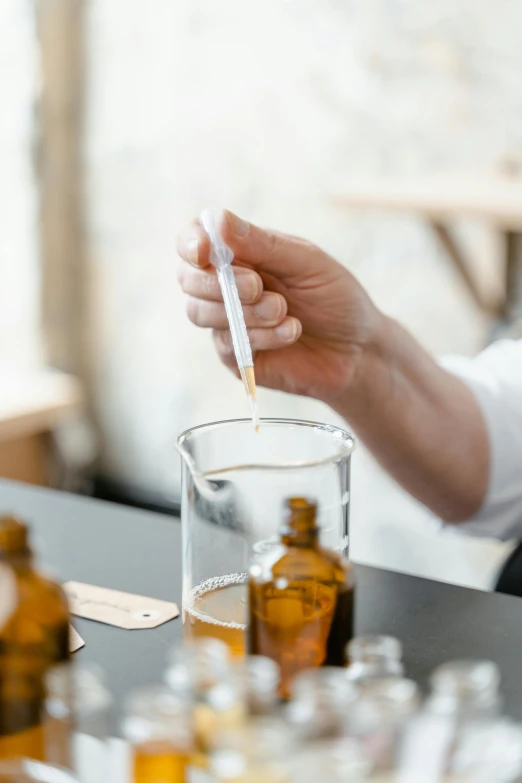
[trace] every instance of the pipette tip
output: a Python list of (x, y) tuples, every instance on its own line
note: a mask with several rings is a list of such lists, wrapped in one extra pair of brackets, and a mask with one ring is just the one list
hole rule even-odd
[(240, 372), (247, 394), (251, 411), (252, 418), (254, 426), (256, 432), (259, 432), (260, 426), (260, 422), (256, 396), (256, 385), (253, 365), (248, 367), (240, 368)]
[(260, 422), (257, 402), (256, 398), (249, 395), (248, 397), (254, 428), (256, 433), (260, 431)]

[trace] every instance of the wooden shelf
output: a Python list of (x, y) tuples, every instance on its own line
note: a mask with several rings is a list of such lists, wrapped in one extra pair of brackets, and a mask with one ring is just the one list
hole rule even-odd
[(453, 219), (465, 217), (479, 218), (505, 230), (522, 231), (522, 179), (498, 176), (433, 175), (416, 178), (367, 177), (350, 179), (331, 196), (334, 206), (350, 210), (362, 208), (391, 211), (409, 212), (430, 220)]
[(78, 380), (71, 376), (51, 370), (41, 370), (29, 373), (16, 373), (0, 368), (0, 476), (39, 485), (48, 484), (49, 452), (48, 436), (51, 430), (68, 416), (82, 408), (83, 402), (83, 394)]

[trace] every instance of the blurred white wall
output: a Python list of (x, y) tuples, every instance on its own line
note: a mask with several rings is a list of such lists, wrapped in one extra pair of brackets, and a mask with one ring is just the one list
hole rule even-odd
[(0, 376), (9, 369), (24, 370), (31, 369), (40, 358), (38, 289), (37, 239), (36, 235), (37, 215), (36, 192), (32, 167), (33, 115), (36, 84), (36, 54), (33, 12), (30, 0), (0, 0)]
[[(176, 281), (175, 235), (185, 222), (207, 205), (225, 205), (252, 220), (306, 236), (334, 254), (360, 277), (380, 306), (403, 321), (432, 351), (474, 353), (483, 343), (486, 325), (423, 228), (407, 220), (336, 214), (327, 203), (328, 194), (344, 177), (354, 173), (396, 173), (485, 168), (522, 149), (521, 31), (522, 7), (514, 0), (434, 0), (429, 4), (403, 0), (276, 0), (244, 3), (240, 0), (90, 0), (88, 23), (89, 80), (87, 149), (91, 268), (96, 307), (92, 315), (97, 406), (105, 434), (103, 467), (111, 476), (165, 492), (177, 488), (176, 458), (168, 451), (168, 440), (187, 426), (248, 413), (242, 388), (215, 360), (209, 335), (189, 325)], [(382, 476), (362, 449), (355, 460), (354, 495), (354, 557), (467, 584), (486, 585), (504, 549), (490, 544), (447, 541), (419, 519), (423, 513)], [(264, 391), (260, 397), (262, 413), (332, 420), (333, 416), (323, 405)], [(466, 234), (485, 270), (492, 265), (491, 238), (469, 228)]]

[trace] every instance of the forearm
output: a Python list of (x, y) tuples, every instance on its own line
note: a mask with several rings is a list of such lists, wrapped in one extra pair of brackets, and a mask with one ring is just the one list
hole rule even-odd
[(374, 347), (361, 355), (351, 388), (335, 403), (336, 410), (348, 420), (357, 434), (384, 467), (410, 493), (445, 520), (457, 522), (472, 516), (480, 507), (487, 490), (490, 458), (488, 437), (484, 420), (474, 396), (464, 382), (442, 369), (428, 353), (398, 324), (390, 319), (383, 317)]

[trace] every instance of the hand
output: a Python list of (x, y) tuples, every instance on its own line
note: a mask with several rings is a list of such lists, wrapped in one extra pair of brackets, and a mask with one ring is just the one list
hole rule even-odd
[[(236, 278), (255, 359), (257, 384), (323, 400), (344, 416), (384, 467), (416, 498), (447, 521), (459, 521), (473, 515), (484, 500), (488, 484), (490, 450), (486, 427), (478, 405), (468, 386), (445, 370), (397, 323), (381, 314), (351, 274), (320, 249), (300, 239), (258, 228), (225, 211), (216, 227), (234, 253)], [(209, 264), (209, 239), (198, 222), (192, 223), (179, 239), (178, 251), (184, 260), (179, 273), (180, 285), (189, 298), (187, 304), (188, 317), (198, 326), (212, 328), (217, 350), (224, 364), (237, 372), (226, 315), (215, 270)]]
[[(266, 230), (247, 223), (225, 210), (217, 223), (219, 233), (235, 255), (234, 266), (239, 294), (244, 307), (245, 320), (255, 358), (256, 381), (260, 385), (292, 393), (314, 397), (332, 404), (353, 385), (362, 356), (373, 345), (382, 317), (360, 285), (346, 269), (317, 247), (300, 239)], [(178, 242), (178, 252), (185, 262), (180, 267), (179, 282), (187, 297), (187, 315), (196, 326), (212, 328), (216, 348), (223, 364), (237, 372), (228, 324), (215, 269), (209, 263), (209, 240), (200, 223), (196, 220), (181, 235)]]

